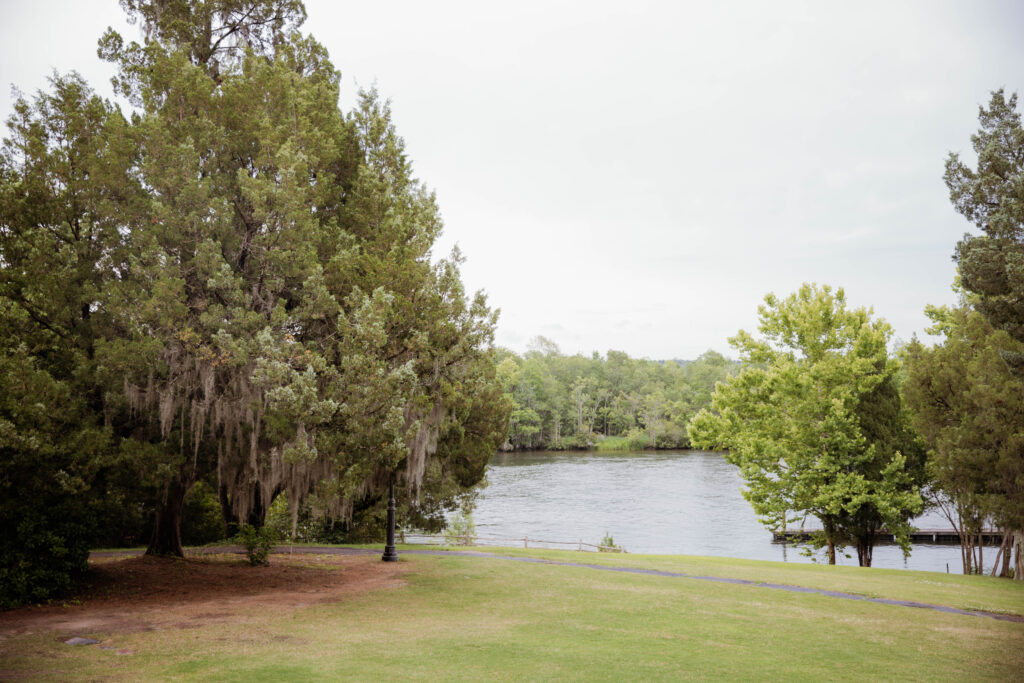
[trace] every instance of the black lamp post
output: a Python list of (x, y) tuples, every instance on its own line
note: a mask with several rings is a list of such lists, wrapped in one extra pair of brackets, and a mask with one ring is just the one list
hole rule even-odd
[(394, 562), (398, 561), (398, 554), (395, 545), (395, 521), (396, 505), (394, 493), (394, 480), (392, 476), (389, 486), (389, 498), (387, 512), (386, 545), (381, 559), (385, 562)]

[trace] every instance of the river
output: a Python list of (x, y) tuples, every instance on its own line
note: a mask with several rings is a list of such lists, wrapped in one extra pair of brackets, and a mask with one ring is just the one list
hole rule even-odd
[[(705, 555), (794, 562), (812, 562), (796, 547), (773, 543), (771, 534), (759, 521), (741, 492), (743, 484), (738, 469), (716, 453), (699, 451), (661, 452), (650, 453), (540, 452), (498, 454), (491, 460), (487, 472), (488, 486), (483, 490), (473, 515), (479, 536), (524, 537), (555, 541), (579, 541), (598, 544), (607, 531), (618, 545), (633, 553)], [(872, 559), (875, 567), (939, 571), (962, 572), (962, 562), (958, 545), (914, 544), (911, 556), (905, 560), (898, 546), (878, 545)], [(949, 528), (949, 522), (933, 511), (914, 521), (919, 528)], [(851, 547), (838, 563), (857, 566), (856, 553)], [(985, 559), (990, 568), (997, 549), (985, 547)], [(818, 553), (817, 561), (824, 562), (824, 553)]]

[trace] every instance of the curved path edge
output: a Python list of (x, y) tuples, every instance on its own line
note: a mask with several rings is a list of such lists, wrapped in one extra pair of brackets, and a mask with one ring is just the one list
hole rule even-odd
[[(473, 557), (581, 568), (604, 571), (717, 582), (798, 593), (816, 594), (834, 598), (922, 609), (960, 615), (1024, 623), (1024, 616), (976, 610), (968, 610), (935, 604), (885, 598), (877, 598), (857, 594), (831, 590), (734, 578), (696, 575), (684, 573), (634, 567), (620, 567), (596, 564), (553, 560), (529, 557), (511, 556), (482, 551), (437, 550), (429, 549), (402, 549), (399, 554), (413, 554), (439, 556)], [(364, 548), (350, 548), (327, 546), (292, 546), (289, 553), (309, 554), (365, 555), (380, 554), (380, 550)], [(240, 546), (214, 546), (190, 549), (185, 552), (191, 556), (226, 553), (244, 553)], [(91, 553), (91, 557), (133, 556), (142, 554), (142, 550), (125, 550), (121, 551), (99, 551)], [(274, 554), (284, 554), (285, 545), (278, 545)]]

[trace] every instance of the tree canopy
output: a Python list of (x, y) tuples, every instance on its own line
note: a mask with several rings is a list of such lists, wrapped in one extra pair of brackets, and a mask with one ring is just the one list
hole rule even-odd
[[(977, 156), (977, 169), (970, 168), (953, 152), (947, 158), (944, 178), (953, 204), (957, 211), (983, 231), (982, 235), (966, 234), (957, 246), (955, 254), (964, 289), (977, 295), (975, 306), (989, 321), (994, 328), (1006, 331), (1013, 340), (1024, 341), (1024, 130), (1017, 107), (1017, 94), (1006, 97), (1002, 89), (993, 92), (988, 106), (979, 109), (979, 131), (971, 137), (972, 147)], [(1004, 359), (1019, 376), (1024, 376), (1024, 354), (1004, 348)]]
[[(298, 0), (122, 1), (122, 6), (143, 28), (142, 42), (128, 41), (110, 29), (101, 39), (99, 54), (120, 69), (114, 83), (134, 108), (128, 118), (75, 75), (54, 78), (52, 92), (18, 100), (0, 167), (0, 311), (4, 316), (3, 359), (28, 371), (25, 381), (47, 388), (48, 406), (74, 425), (42, 427), (97, 444), (73, 456), (90, 461), (85, 471), (115, 467), (147, 473), (140, 478), (158, 499), (150, 553), (181, 555), (180, 524), (184, 495), (200, 479), (215, 483), (226, 522), (261, 524), (273, 500), (285, 492), (295, 518), (301, 505), (315, 500), (319, 513), (348, 520), (354, 509), (374, 501), (394, 476), (404, 481), (414, 502), (428, 481), (434, 507), (482, 479), (481, 453), (492, 453), (506, 434), (508, 408), (497, 392), (492, 346), (496, 316), (482, 294), (466, 294), (459, 275), (460, 254), (435, 259), (431, 249), (443, 226), (434, 195), (415, 177), (386, 102), (367, 90), (347, 115), (338, 108), (340, 76), (322, 46), (299, 30), (306, 13)], [(27, 442), (5, 451), (5, 466), (26, 456)], [(24, 416), (12, 411), (0, 424), (17, 425)], [(50, 475), (69, 472), (62, 460)], [(431, 458), (440, 465), (427, 477)]]
[[(930, 449), (930, 469), (936, 485), (958, 508), (960, 520), (955, 520), (967, 535), (980, 532), (985, 520), (993, 520), (998, 528), (1013, 530), (1024, 528), (1024, 435), (1020, 427), (1024, 422), (1024, 382), (1009, 370), (999, 351), (1020, 352), (1024, 347), (1002, 330), (994, 330), (982, 314), (965, 305), (954, 309), (931, 309), (931, 315), (945, 337), (942, 344), (929, 349), (915, 340), (907, 349), (907, 377), (903, 391), (914, 416), (914, 425)], [(977, 560), (965, 554), (964, 572), (982, 569)], [(1021, 558), (1018, 553), (1016, 576), (1022, 576)]]
[[(978, 166), (972, 169), (953, 153), (947, 158), (944, 177), (954, 208), (983, 232), (979, 235), (966, 234), (956, 247), (962, 301), (957, 309), (928, 307), (937, 332), (945, 336), (943, 343), (930, 350), (916, 342), (908, 348), (909, 368), (906, 395), (915, 412), (915, 424), (929, 446), (936, 485), (955, 505), (962, 530), (978, 532), (986, 520), (992, 520), (1013, 537), (1016, 557), (1015, 578), (1024, 580), (1024, 422), (1020, 403), (1024, 373), (1024, 131), (1017, 108), (1017, 96), (994, 90), (987, 107), (979, 108), (979, 131), (970, 137)], [(969, 545), (970, 533), (962, 533), (965, 572), (981, 568), (979, 558), (972, 561)], [(1012, 550), (1004, 542), (1007, 561)]]
[(883, 526), (908, 550), (909, 519), (922, 510), (923, 456), (909, 431), (896, 386), (897, 363), (887, 355), (890, 326), (863, 308), (847, 309), (844, 290), (806, 284), (785, 299), (769, 294), (759, 309), (759, 337), (742, 330), (730, 340), (745, 365), (739, 374), (716, 386), (710, 405), (692, 420), (688, 433), (696, 446), (725, 450), (727, 459), (739, 467), (747, 486), (744, 495), (767, 526), (777, 529), (811, 514), (820, 520), (830, 563), (835, 563), (835, 547), (854, 543), (861, 566), (870, 566), (875, 537)]

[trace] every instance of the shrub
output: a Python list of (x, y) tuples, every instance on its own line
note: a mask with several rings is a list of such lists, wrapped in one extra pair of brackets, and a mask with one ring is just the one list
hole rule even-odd
[(450, 519), (444, 533), (445, 541), (447, 545), (471, 545), (476, 533), (474, 520), (471, 513), (467, 513), (460, 511)]
[(319, 519), (314, 515), (312, 504), (308, 501), (299, 507), (294, 530), (287, 494), (283, 493), (275, 498), (268, 510), (265, 523), (267, 527), (274, 531), (279, 542), (290, 541), (294, 543), (335, 543), (344, 542), (341, 532), (342, 524), (335, 525), (328, 520)]
[(689, 440), (684, 429), (678, 425), (673, 423), (669, 423), (661, 430), (656, 433), (655, 438), (655, 447), (661, 449), (670, 449), (685, 448), (689, 447)]
[(47, 500), (35, 500), (36, 506), (22, 505), (17, 511), (6, 505), (2, 506), (5, 517), (0, 529), (0, 610), (28, 603), (38, 603), (64, 596), (74, 591), (78, 581), (88, 568), (90, 528), (87, 521), (83, 518), (85, 511), (72, 496), (65, 499), (54, 497)]
[(269, 565), (268, 557), (276, 542), (276, 533), (269, 526), (264, 526), (258, 529), (253, 526), (246, 524), (241, 526), (237, 538), (238, 542), (245, 548), (249, 563), (254, 566)]
[(642, 451), (650, 446), (649, 438), (643, 430), (637, 428), (633, 428), (626, 435), (628, 450), (635, 451)]
[(606, 531), (605, 535), (600, 542), (599, 552), (621, 552), (622, 548), (615, 544), (613, 537)]

